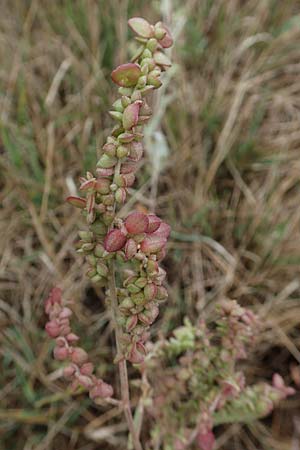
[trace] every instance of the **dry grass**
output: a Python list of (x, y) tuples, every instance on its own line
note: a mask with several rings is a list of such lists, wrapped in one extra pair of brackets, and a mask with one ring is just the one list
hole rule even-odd
[[(209, 313), (213, 304), (222, 297), (234, 298), (244, 305), (251, 305), (262, 317), (265, 326), (259, 337), (259, 344), (247, 368), (249, 379), (269, 378), (275, 369), (300, 386), (300, 211), (299, 206), (300, 178), (300, 24), (299, 5), (296, 0), (230, 0), (171, 2), (160, 2), (178, 37), (173, 54), (176, 63), (168, 87), (161, 95), (157, 113), (165, 116), (148, 130), (147, 141), (149, 160), (139, 174), (140, 189), (134, 192), (134, 201), (157, 210), (174, 228), (168, 258), (170, 300), (155, 328), (168, 332), (187, 315), (191, 317)], [(55, 450), (64, 448), (82, 450), (125, 448), (125, 425), (118, 409), (95, 408), (84, 396), (73, 397), (65, 390), (58, 366), (50, 357), (51, 347), (43, 332), (44, 318), (42, 304), (51, 286), (59, 283), (68, 298), (74, 298), (78, 328), (93, 359), (101, 362), (98, 371), (108, 378), (114, 377), (111, 331), (101, 297), (88, 283), (81, 258), (75, 253), (73, 245), (82, 218), (63, 202), (64, 197), (76, 190), (78, 175), (92, 167), (111, 122), (106, 112), (116, 94), (108, 75), (115, 64), (126, 59), (127, 17), (133, 14), (156, 20), (159, 16), (159, 2), (52, 0), (2, 0), (0, 24), (0, 106), (1, 128), (0, 143), (1, 197), (0, 222), (0, 325), (1, 397), (0, 418), (1, 450)], [(265, 421), (245, 427), (234, 426), (220, 431), (219, 449), (299, 450), (299, 398), (297, 394)], [(151, 155), (162, 156), (158, 165)], [(168, 153), (163, 165), (163, 151)]]

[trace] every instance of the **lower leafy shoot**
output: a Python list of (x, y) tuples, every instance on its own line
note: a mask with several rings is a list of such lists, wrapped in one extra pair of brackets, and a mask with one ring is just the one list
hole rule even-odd
[(170, 339), (157, 342), (146, 360), (146, 371), (152, 390), (152, 394), (147, 403), (149, 412), (155, 419), (156, 424), (151, 432), (154, 449), (157, 441), (162, 441), (164, 450), (182, 450), (191, 448), (192, 443), (200, 450), (213, 450), (215, 441), (214, 426), (227, 423), (246, 423), (268, 415), (279, 401), (294, 393), (294, 389), (285, 386), (281, 376), (275, 373), (271, 384), (261, 382), (247, 387), (244, 374), (236, 367), (239, 360), (247, 357), (247, 347), (252, 343), (259, 324), (256, 316), (250, 311), (241, 307), (234, 301), (225, 300), (217, 306), (213, 321), (201, 322), (194, 326), (187, 318), (183, 327), (177, 328)]

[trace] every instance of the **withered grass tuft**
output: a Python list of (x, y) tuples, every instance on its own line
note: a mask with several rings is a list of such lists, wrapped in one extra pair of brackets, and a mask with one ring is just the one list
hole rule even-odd
[[(133, 192), (133, 202), (155, 210), (172, 226), (173, 232), (167, 260), (170, 298), (154, 329), (169, 333), (186, 315), (192, 318), (210, 313), (213, 304), (222, 298), (234, 298), (243, 305), (249, 305), (261, 316), (263, 325), (257, 346), (250, 360), (245, 363), (249, 380), (270, 379), (272, 372), (280, 372), (288, 382), (300, 387), (300, 66), (300, 16), (297, 0), (233, 0), (172, 2), (81, 0), (2, 0), (1, 5), (0, 30), (0, 201), (0, 366), (0, 450), (48, 450), (67, 449), (87, 450), (125, 448), (125, 425), (117, 407), (105, 413), (83, 396), (73, 396), (65, 390), (57, 363), (50, 358), (51, 346), (42, 328), (45, 322), (42, 304), (52, 286), (59, 283), (67, 297), (75, 300), (74, 310), (78, 318), (78, 331), (94, 361), (100, 361), (98, 374), (112, 378), (112, 338), (101, 294), (89, 285), (81, 257), (76, 254), (73, 246), (80, 217), (63, 199), (75, 193), (79, 174), (91, 166), (112, 122), (106, 111), (115, 97), (109, 71), (117, 64), (126, 60), (127, 18), (134, 14), (158, 20), (160, 8), (164, 9), (177, 36), (173, 58), (176, 63), (169, 86), (160, 99), (162, 122), (150, 124), (146, 138), (149, 158), (140, 175), (141, 189)], [(218, 449), (298, 450), (300, 398), (296, 394), (264, 421), (246, 426), (233, 426), (219, 431)]]

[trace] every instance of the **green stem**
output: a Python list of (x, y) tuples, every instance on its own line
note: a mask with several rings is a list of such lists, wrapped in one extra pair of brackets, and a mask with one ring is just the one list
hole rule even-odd
[(119, 372), (120, 381), (121, 387), (121, 394), (124, 413), (127, 423), (129, 431), (131, 435), (133, 445), (135, 450), (143, 450), (137, 433), (134, 424), (130, 403), (129, 385), (128, 380), (126, 359), (122, 355), (121, 343), (122, 333), (122, 329), (117, 320), (118, 308), (118, 302), (116, 292), (115, 275), (115, 271), (114, 262), (111, 260), (110, 267), (109, 288), (110, 294), (111, 306), (112, 318), (115, 331), (117, 353)]

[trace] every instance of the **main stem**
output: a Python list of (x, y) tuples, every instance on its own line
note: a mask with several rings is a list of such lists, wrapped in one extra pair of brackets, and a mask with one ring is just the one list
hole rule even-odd
[(136, 430), (135, 429), (130, 403), (129, 385), (128, 380), (126, 359), (122, 357), (121, 342), (122, 334), (122, 330), (117, 320), (118, 304), (116, 292), (115, 275), (115, 270), (114, 261), (111, 261), (110, 264), (109, 287), (111, 303), (112, 318), (115, 331), (116, 344), (117, 352), (117, 358), (121, 360), (118, 363), (120, 380), (121, 388), (121, 394), (124, 412), (130, 434), (131, 434), (132, 442), (135, 450), (143, 450)]

